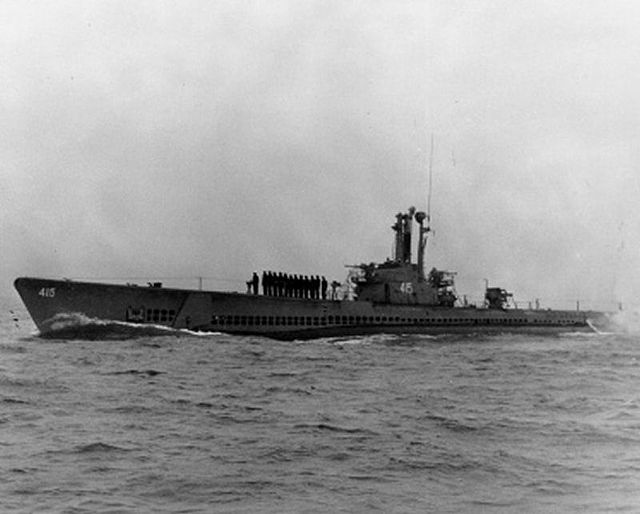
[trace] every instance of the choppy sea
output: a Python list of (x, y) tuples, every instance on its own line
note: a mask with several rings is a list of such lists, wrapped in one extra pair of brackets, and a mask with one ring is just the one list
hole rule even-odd
[(309, 512), (471, 513), (482, 512), (640, 512), (640, 336), (631, 334), (570, 334), (562, 336), (379, 336), (291, 342), (216, 334), (204, 335), (108, 326), (93, 327), (91, 338), (71, 340), (41, 339), (18, 301), (3, 305), (0, 315), (0, 512), (92, 513)]

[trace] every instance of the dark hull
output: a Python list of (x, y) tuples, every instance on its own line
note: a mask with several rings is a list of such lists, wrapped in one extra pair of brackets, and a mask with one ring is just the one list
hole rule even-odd
[(286, 340), (388, 333), (392, 334), (491, 333), (502, 332), (525, 333), (553, 333), (583, 331), (593, 331), (592, 322), (602, 314), (582, 311), (454, 308), (444, 308), (415, 305), (376, 304), (364, 301), (336, 301), (273, 297), (236, 293), (214, 292), (30, 278), (17, 278), (15, 286), (42, 336), (61, 337), (69, 327), (60, 321), (67, 315), (79, 315), (90, 319), (164, 326), (176, 329), (262, 336)]

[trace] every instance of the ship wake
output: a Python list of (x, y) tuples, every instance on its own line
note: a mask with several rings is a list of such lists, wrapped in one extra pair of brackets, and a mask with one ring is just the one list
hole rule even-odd
[(629, 309), (621, 310), (608, 316), (609, 325), (611, 330), (620, 333), (632, 335), (640, 335), (640, 307), (635, 306)]
[(80, 313), (63, 313), (55, 316), (45, 322), (38, 336), (48, 339), (111, 340), (121, 340), (154, 336), (179, 335), (192, 335), (191, 331), (175, 329), (160, 325), (140, 324), (118, 321), (92, 318)]

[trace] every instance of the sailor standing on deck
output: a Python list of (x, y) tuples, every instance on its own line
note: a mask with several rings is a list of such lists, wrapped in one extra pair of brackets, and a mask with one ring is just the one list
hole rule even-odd
[(332, 291), (332, 295), (331, 299), (333, 300), (337, 300), (337, 289), (341, 284), (337, 281), (333, 280), (331, 284)]
[(275, 273), (271, 271), (268, 271), (267, 274), (268, 281), (267, 284), (267, 294), (270, 296), (275, 296), (274, 286), (275, 278)]
[(291, 296), (291, 281), (289, 276), (286, 272), (285, 274), (284, 272), (283, 279), (284, 296), (287, 297)]
[(303, 298), (308, 299), (309, 297), (309, 293), (310, 289), (309, 284), (309, 277), (305, 275), (302, 279), (302, 296)]
[(253, 274), (251, 282), (252, 286), (253, 294), (256, 295), (259, 293), (259, 278), (256, 272), (253, 272)]
[(283, 296), (284, 292), (284, 278), (282, 272), (278, 272), (277, 278), (276, 281), (276, 296), (280, 297)]

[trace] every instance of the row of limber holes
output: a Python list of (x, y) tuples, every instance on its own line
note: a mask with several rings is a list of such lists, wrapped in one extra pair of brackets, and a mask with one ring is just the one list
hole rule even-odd
[(146, 322), (172, 322), (175, 317), (176, 311), (172, 309), (171, 310), (163, 309), (147, 309), (146, 314)]
[(481, 319), (459, 318), (413, 318), (358, 316), (335, 316), (321, 317), (299, 316), (283, 316), (213, 315), (211, 321), (212, 325), (240, 325), (247, 326), (260, 325), (271, 326), (275, 325), (302, 326), (337, 325), (385, 324), (444, 325), (512, 325), (538, 324), (549, 325), (565, 325), (580, 324), (580, 320), (570, 319), (546, 320), (542, 319), (510, 318), (489, 318)]

